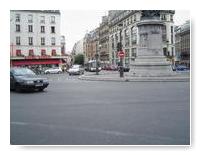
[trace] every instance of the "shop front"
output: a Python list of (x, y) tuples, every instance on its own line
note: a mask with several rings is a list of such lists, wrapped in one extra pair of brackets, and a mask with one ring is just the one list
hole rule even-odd
[(11, 66), (14, 67), (25, 67), (29, 68), (33, 70), (37, 69), (38, 70), (44, 70), (48, 68), (54, 67), (58, 67), (62, 68), (63, 64), (66, 64), (66, 62), (63, 58), (59, 58), (43, 57), (24, 57), (21, 59), (19, 58), (15, 59), (11, 59)]

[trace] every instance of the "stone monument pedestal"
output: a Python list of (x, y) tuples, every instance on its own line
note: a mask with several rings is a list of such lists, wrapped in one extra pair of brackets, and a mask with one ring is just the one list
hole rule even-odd
[(165, 56), (163, 55), (162, 42), (162, 26), (165, 24), (161, 22), (156, 20), (155, 21), (151, 20), (145, 20), (138, 23), (139, 39), (139, 44), (138, 48), (137, 57), (130, 67), (132, 68), (135, 75), (140, 77), (145, 76), (168, 76), (173, 74), (171, 63), (167, 61), (166, 60)]

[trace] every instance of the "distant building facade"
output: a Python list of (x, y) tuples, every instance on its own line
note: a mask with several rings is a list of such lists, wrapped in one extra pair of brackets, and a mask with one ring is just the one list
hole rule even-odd
[(43, 67), (43, 66), (47, 67), (54, 66), (61, 66), (64, 60), (62, 60), (64, 51), (61, 52), (61, 47), (60, 24), (60, 10), (10, 10), (10, 42), (11, 64), (13, 66), (38, 66)]
[(177, 27), (175, 31), (175, 39), (176, 37), (175, 45), (176, 53), (175, 57), (176, 65), (184, 65), (190, 67), (190, 21), (186, 21), (183, 25)]
[(72, 58), (73, 61), (74, 59), (74, 57), (78, 54), (83, 54), (83, 39), (80, 40), (74, 44), (71, 54)]
[(104, 67), (109, 66), (109, 20), (108, 16), (103, 16), (102, 18), (102, 22), (100, 23), (99, 32), (99, 57), (101, 65), (102, 66)]
[(84, 62), (86, 63), (90, 61), (91, 60), (100, 60), (99, 57), (100, 57), (100, 53), (99, 38), (99, 28), (96, 28), (85, 35), (83, 41), (83, 48)]
[(65, 36), (61, 36), (61, 55), (66, 55), (66, 41)]

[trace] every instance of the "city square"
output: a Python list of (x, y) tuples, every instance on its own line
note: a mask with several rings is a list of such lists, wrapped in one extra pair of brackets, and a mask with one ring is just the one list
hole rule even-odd
[[(191, 123), (190, 86), (191, 82), (190, 61), (190, 20), (188, 15), (181, 23), (177, 22), (179, 18), (183, 18), (179, 11), (173, 10), (109, 10), (105, 11), (63, 10), (10, 10), (10, 145), (89, 145), (96, 146), (119, 145), (124, 146), (128, 145), (157, 146), (191, 146)], [(100, 20), (93, 23), (92, 18)], [(71, 24), (71, 28), (67, 27), (65, 23)], [(83, 25), (75, 23), (81, 20)], [(83, 24), (90, 25), (86, 28)]]

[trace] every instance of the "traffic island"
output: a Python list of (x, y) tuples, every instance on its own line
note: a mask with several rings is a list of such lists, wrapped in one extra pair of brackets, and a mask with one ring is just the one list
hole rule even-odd
[(83, 75), (79, 76), (79, 79), (83, 80), (94, 81), (102, 81), (119, 82), (190, 82), (190, 78), (189, 74), (175, 74), (174, 76), (154, 77), (156, 76), (147, 77), (149, 76), (143, 77), (130, 76), (119, 77), (119, 75), (118, 74), (108, 75), (104, 74), (102, 75)]

